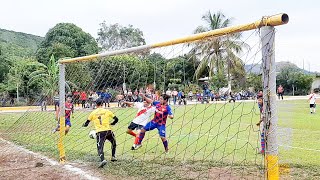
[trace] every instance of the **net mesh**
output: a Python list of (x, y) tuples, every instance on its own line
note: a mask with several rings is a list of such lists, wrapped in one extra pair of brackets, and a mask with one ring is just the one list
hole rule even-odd
[[(243, 48), (241, 52), (233, 52), (234, 41), (235, 35), (229, 35), (218, 38), (205, 39), (195, 42), (152, 49), (146, 51), (101, 58), (88, 62), (78, 62), (65, 65), (66, 73), (66, 97), (71, 97), (75, 112), (70, 116), (72, 124), (70, 130), (63, 140), (68, 162), (89, 165), (96, 167), (99, 161), (97, 154), (96, 140), (89, 138), (89, 132), (94, 129), (92, 123), (86, 128), (82, 127), (89, 115), (96, 107), (96, 99), (104, 99), (103, 108), (110, 110), (119, 118), (119, 122), (112, 127), (117, 144), (116, 149), (117, 162), (107, 164), (108, 168), (101, 170), (94, 168), (94, 171), (104, 174), (112, 174), (115, 178), (140, 177), (151, 179), (189, 179), (264, 178), (265, 174), (264, 153), (260, 154), (261, 148), (261, 128), (255, 124), (261, 119), (257, 99), (257, 92), (262, 88), (260, 63), (262, 63), (260, 33), (256, 30), (246, 34), (240, 33), (235, 36), (243, 36), (235, 42)], [(9, 115), (13, 119), (8, 123), (2, 136), (7, 139), (32, 151), (39, 152), (54, 159), (59, 159), (57, 144), (60, 134), (52, 132), (57, 126), (54, 95), (47, 94), (38, 98), (38, 103), (46, 102), (49, 106), (42, 111), (38, 108), (23, 110)], [(127, 106), (124, 102), (139, 102), (143, 100), (141, 94), (147, 95), (155, 101), (163, 94), (168, 94), (172, 97), (168, 100), (175, 118), (167, 120), (165, 133), (168, 141), (169, 153), (166, 153), (157, 130), (146, 132), (141, 149), (131, 150), (135, 137), (126, 133), (128, 126), (136, 116), (138, 109)], [(111, 144), (106, 141), (105, 150), (105, 157), (109, 161), (111, 157)], [(218, 40), (225, 44), (216, 50), (213, 42)], [(232, 86), (232, 94), (226, 89), (228, 76)], [(253, 78), (257, 76), (259, 87), (253, 87)], [(203, 68), (200, 68), (201, 62), (205, 62)], [(237, 55), (232, 59), (232, 53)], [(219, 72), (223, 78), (219, 79)]]

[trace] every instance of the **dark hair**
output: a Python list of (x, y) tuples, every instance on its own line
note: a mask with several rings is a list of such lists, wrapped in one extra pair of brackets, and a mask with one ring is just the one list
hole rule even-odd
[(162, 97), (165, 101), (168, 101), (170, 98), (170, 96), (166, 94), (163, 94)]
[(101, 106), (103, 104), (103, 100), (101, 99), (97, 99), (96, 101), (96, 105), (99, 106)]

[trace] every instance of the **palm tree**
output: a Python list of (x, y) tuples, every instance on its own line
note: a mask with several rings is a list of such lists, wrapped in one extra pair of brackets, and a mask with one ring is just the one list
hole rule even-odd
[(45, 95), (53, 96), (55, 91), (59, 90), (58, 89), (59, 73), (59, 69), (58, 65), (55, 61), (55, 59), (53, 55), (52, 55), (47, 66), (43, 64), (38, 62), (34, 62), (32, 65), (36, 66), (37, 70), (33, 72), (29, 75), (29, 80), (28, 85), (30, 86), (36, 83), (40, 84), (40, 85), (42, 89), (42, 93), (47, 94)]
[[(237, 57), (236, 54), (241, 52), (243, 48), (247, 46), (246, 44), (239, 40), (241, 35), (237, 33), (232, 34), (218, 37), (212, 37), (207, 39), (203, 41), (199, 41), (192, 44), (193, 47), (192, 50), (198, 57), (200, 61), (200, 63), (196, 70), (195, 77), (197, 79), (201, 76), (206, 68), (210, 69), (209, 70), (209, 79), (213, 78), (212, 77), (213, 73), (217, 74), (224, 73), (223, 70), (227, 70), (228, 80), (228, 86), (231, 91), (231, 72), (234, 72), (235, 69), (239, 68), (245, 76), (244, 68), (240, 67), (244, 65), (240, 58)], [(220, 12), (213, 14), (209, 11), (202, 16), (202, 20), (204, 20), (206, 24), (205, 26), (198, 26), (194, 32), (194, 33), (198, 33), (205, 32), (217, 29), (224, 28), (230, 25), (232, 19), (226, 18), (224, 14)]]

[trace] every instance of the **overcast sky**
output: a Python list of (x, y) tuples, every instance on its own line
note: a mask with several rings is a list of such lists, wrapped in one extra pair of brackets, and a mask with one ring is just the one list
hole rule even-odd
[(0, 28), (32, 34), (41, 36), (45, 36), (46, 32), (56, 24), (60, 22), (69, 22), (75, 24), (96, 38), (99, 24), (105, 20), (107, 24), (118, 23), (125, 26), (131, 24), (135, 27), (143, 31), (147, 44), (159, 42), (185, 36), (191, 34), (195, 28), (203, 23), (201, 19), (202, 15), (209, 10), (212, 12), (222, 11), (227, 17), (234, 17), (232, 24), (234, 25), (252, 22), (259, 19), (265, 15), (271, 15), (281, 13), (288, 13), (290, 20), (287, 25), (277, 27), (276, 42), (276, 61), (290, 61), (302, 68), (304, 59), (305, 69), (313, 71), (320, 72), (319, 49), (319, 45), (320, 37), (318, 33), (320, 25), (319, 21), (320, 17), (320, 1), (312, 0), (299, 1), (297, 0), (286, 1), (282, 0), (244, 0), (240, 1), (232, 0), (225, 0), (221, 1), (211, 0), (116, 0), (112, 1), (108, 0), (54, 0), (50, 1), (44, 0), (12, 0), (8, 1), (2, 1), (0, 7)]

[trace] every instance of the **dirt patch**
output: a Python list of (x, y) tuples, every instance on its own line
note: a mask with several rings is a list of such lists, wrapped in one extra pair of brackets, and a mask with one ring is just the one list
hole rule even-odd
[(30, 179), (68, 179), (73, 180), (86, 179), (90, 179), (90, 178), (75, 173), (67, 170), (61, 165), (57, 163), (48, 162), (46, 158), (37, 157), (36, 154), (29, 153), (14, 145), (0, 139), (0, 179), (7, 179), (11, 180), (22, 179), (26, 180)]

